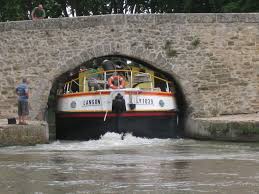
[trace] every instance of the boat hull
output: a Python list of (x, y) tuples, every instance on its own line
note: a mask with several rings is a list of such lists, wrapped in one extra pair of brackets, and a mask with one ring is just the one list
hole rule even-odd
[(56, 117), (57, 131), (57, 139), (72, 140), (83, 140), (98, 139), (107, 132), (112, 132), (124, 134), (125, 133), (131, 133), (133, 136), (151, 138), (175, 138), (181, 136), (177, 128), (177, 115), (175, 111), (167, 111), (165, 112), (134, 112), (114, 113), (110, 112), (106, 114), (103, 112), (99, 113), (93, 112), (61, 112), (57, 113)]

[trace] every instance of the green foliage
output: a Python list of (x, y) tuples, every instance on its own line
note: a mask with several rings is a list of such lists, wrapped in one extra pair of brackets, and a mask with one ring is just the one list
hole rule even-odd
[(198, 37), (194, 37), (192, 41), (191, 40), (191, 45), (196, 48), (200, 43), (200, 39)]
[(240, 3), (240, 8), (241, 12), (258, 12), (259, 10), (259, 1), (257, 0), (241, 0)]
[(169, 57), (177, 57), (178, 54), (176, 50), (172, 48), (172, 42), (168, 40), (168, 41), (165, 42), (164, 50), (166, 51), (166, 55)]
[(227, 12), (259, 12), (259, 0), (0, 0), (0, 21), (10, 21), (30, 19), (30, 15), (33, 8), (39, 4), (43, 4), (47, 18), (67, 17), (110, 14), (123, 14), (146, 13), (181, 13), (185, 12), (190, 13), (204, 13)]
[(171, 48), (167, 50), (166, 53), (168, 57), (177, 57), (178, 54), (177, 51)]
[(22, 0), (10, 0), (6, 1), (4, 0), (0, 0), (0, 21), (8, 21), (23, 20), (25, 16), (23, 12), (22, 5)]
[(222, 11), (225, 12), (240, 12), (240, 9), (239, 2), (229, 2), (229, 3), (222, 7)]
[(255, 124), (249, 123), (243, 123), (236, 126), (237, 130), (238, 128), (238, 133), (244, 135), (246, 135), (259, 134), (259, 127), (256, 127)]

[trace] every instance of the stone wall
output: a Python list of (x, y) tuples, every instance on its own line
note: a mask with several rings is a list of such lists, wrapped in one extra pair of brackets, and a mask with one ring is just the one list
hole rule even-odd
[(30, 120), (29, 125), (25, 125), (7, 124), (7, 119), (0, 119), (0, 147), (3, 146), (25, 145), (33, 145), (40, 144), (49, 143), (49, 134), (48, 125), (46, 122), (42, 121), (31, 121)]
[(16, 115), (16, 98), (14, 89), (23, 77), (28, 77), (30, 81), (31, 94), (30, 98), (31, 114), (32, 119), (42, 119), (42, 114), (45, 110), (50, 89), (57, 77), (66, 72), (93, 58), (108, 55), (121, 55), (141, 60), (159, 69), (172, 75), (181, 87), (188, 104), (188, 113), (195, 117), (207, 117), (228, 114), (251, 113), (258, 112), (259, 108), (258, 86), (259, 82), (259, 14), (169, 14), (155, 15), (114, 15), (68, 18), (50, 19), (35, 21), (27, 21), (0, 23), (0, 119)]
[(202, 118), (189, 118), (186, 123), (187, 126), (185, 132), (185, 136), (197, 139), (210, 140), (236, 141), (249, 142), (259, 142), (259, 113), (256, 114), (250, 114), (228, 115), (218, 117)]

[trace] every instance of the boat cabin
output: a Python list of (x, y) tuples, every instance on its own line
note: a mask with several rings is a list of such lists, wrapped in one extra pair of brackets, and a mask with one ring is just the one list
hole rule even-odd
[(64, 94), (80, 92), (94, 92), (100, 90), (109, 90), (128, 89), (133, 88), (145, 91), (170, 92), (172, 83), (165, 79), (163, 75), (145, 67), (136, 65), (126, 66), (112, 66), (107, 65), (100, 65), (96, 67), (91, 67), (89, 68), (85, 67), (80, 69), (71, 79), (65, 83), (61, 93), (59, 90), (59, 94)]

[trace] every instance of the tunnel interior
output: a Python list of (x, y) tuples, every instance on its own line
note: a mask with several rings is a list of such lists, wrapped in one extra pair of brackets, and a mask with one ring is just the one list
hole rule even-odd
[(133, 63), (148, 68), (164, 78), (172, 83), (171, 89), (174, 93), (176, 101), (177, 106), (178, 118), (178, 128), (181, 134), (180, 137), (184, 137), (185, 121), (187, 114), (187, 103), (182, 89), (180, 85), (174, 77), (168, 73), (161, 70), (149, 64), (137, 59), (129, 57), (118, 55), (111, 55), (113, 56), (107, 55), (109, 56), (98, 57), (100, 58), (94, 58), (78, 66), (77, 67), (66, 72), (57, 77), (54, 81), (49, 95), (47, 106), (48, 108), (46, 113), (45, 118), (49, 126), (49, 130), (50, 140), (56, 140), (56, 118), (55, 113), (56, 115), (57, 101), (58, 88), (70, 79), (77, 74), (83, 66), (91, 67), (93, 65), (102, 63), (105, 60), (109, 60), (119, 65), (123, 63)]

